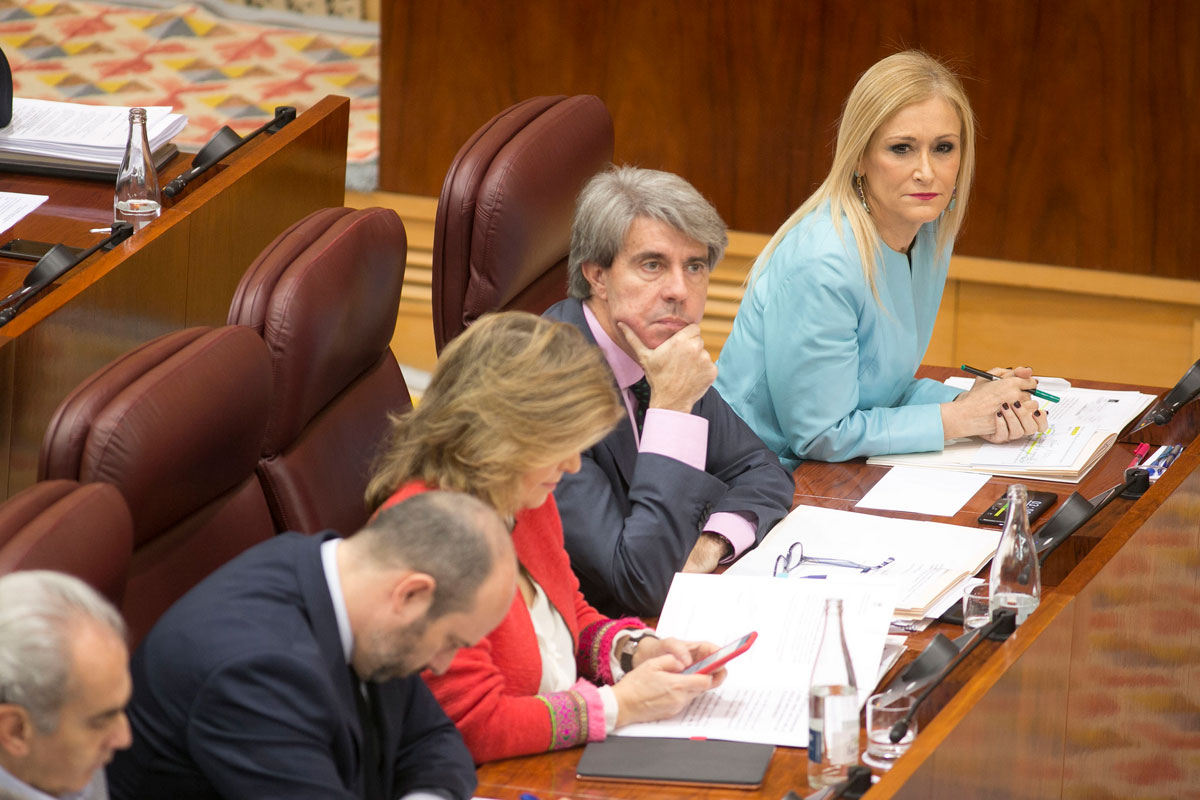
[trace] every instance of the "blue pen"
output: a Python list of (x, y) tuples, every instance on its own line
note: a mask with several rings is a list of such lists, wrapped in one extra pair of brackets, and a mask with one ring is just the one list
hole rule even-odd
[(1153, 454), (1140, 465), (1144, 468), (1147, 468), (1155, 464), (1161, 459), (1167, 455), (1172, 451), (1173, 446), (1169, 445), (1164, 445), (1157, 448)]
[(1184, 445), (1174, 445), (1170, 447), (1168, 452), (1147, 469), (1151, 483), (1156, 481), (1173, 463), (1182, 452)]

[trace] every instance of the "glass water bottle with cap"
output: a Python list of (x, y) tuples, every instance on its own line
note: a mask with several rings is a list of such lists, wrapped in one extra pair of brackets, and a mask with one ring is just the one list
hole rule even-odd
[(1016, 624), (1020, 625), (1039, 604), (1041, 587), (1039, 563), (1028, 520), (1026, 488), (1020, 484), (1009, 485), (1007, 493), (1007, 516), (998, 548), (993, 558), (989, 578), (989, 611), (993, 614), (999, 608), (1010, 608), (1016, 612)]
[(144, 227), (160, 215), (161, 207), (158, 181), (149, 145), (146, 124), (146, 108), (130, 108), (129, 118), (130, 122), (129, 136), (116, 182), (114, 202), (114, 219), (126, 221), (132, 224), (135, 231)]
[(825, 601), (824, 627), (809, 686), (809, 711), (808, 780), (812, 788), (828, 786), (846, 779), (849, 768), (857, 763), (859, 738), (859, 709), (855, 678), (843, 626), (843, 606), (841, 598), (830, 598)]

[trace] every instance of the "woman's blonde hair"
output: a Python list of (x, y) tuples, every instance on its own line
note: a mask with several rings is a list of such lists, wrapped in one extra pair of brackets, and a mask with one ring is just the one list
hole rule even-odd
[(847, 99), (839, 125), (832, 167), (826, 179), (778, 229), (756, 260), (752, 275), (757, 276), (786, 234), (806, 216), (828, 202), (838, 236), (844, 236), (841, 223), (844, 214), (853, 233), (866, 279), (877, 299), (876, 276), (882, 256), (878, 231), (870, 215), (863, 207), (854, 186), (855, 171), (876, 131), (900, 109), (935, 96), (945, 99), (955, 110), (961, 123), (960, 140), (960, 161), (953, 207), (944, 212), (939, 223), (936, 244), (938, 256), (956, 238), (967, 210), (975, 165), (975, 118), (966, 94), (957, 76), (942, 63), (921, 51), (905, 51), (882, 59), (863, 73)]
[(598, 348), (588, 343), (576, 327), (523, 312), (503, 312), (483, 316), (443, 350), (431, 383), (415, 409), (392, 418), (392, 430), (386, 448), (377, 460), (366, 494), (367, 505), (374, 510), (405, 482), (419, 479), (432, 486), (466, 492), (487, 502), (504, 515), (516, 512), (519, 478), (526, 472), (588, 448), (604, 437), (625, 413), (611, 373)]

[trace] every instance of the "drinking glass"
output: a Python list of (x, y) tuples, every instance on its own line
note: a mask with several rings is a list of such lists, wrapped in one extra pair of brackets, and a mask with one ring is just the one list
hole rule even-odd
[(989, 585), (985, 583), (965, 588), (963, 596), (963, 623), (964, 631), (972, 631), (988, 623), (990, 619), (989, 602)]
[(887, 771), (902, 754), (909, 748), (917, 733), (917, 723), (915, 716), (909, 723), (908, 730), (898, 743), (893, 743), (890, 739), (891, 728), (904, 717), (913, 707), (914, 699), (912, 695), (895, 696), (886, 693), (873, 695), (868, 699), (866, 712), (868, 740), (867, 748), (861, 759), (866, 765)]

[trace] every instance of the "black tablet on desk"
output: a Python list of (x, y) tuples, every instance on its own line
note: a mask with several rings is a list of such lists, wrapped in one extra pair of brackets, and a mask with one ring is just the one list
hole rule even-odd
[(587, 745), (578, 763), (576, 777), (581, 780), (595, 780), (681, 784), (756, 789), (761, 786), (774, 749), (773, 745), (725, 741), (611, 736), (603, 742), (594, 742)]

